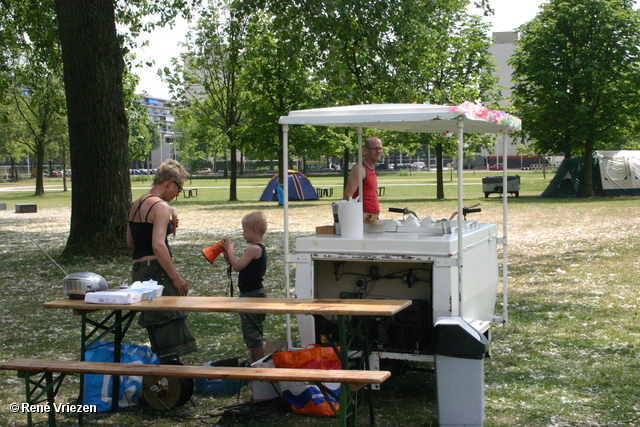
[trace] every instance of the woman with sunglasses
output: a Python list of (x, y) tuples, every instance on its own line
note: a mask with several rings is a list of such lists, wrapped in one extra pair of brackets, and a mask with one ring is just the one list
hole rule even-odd
[[(178, 273), (173, 263), (167, 237), (178, 224), (177, 218), (172, 219), (172, 209), (167, 202), (178, 196), (188, 175), (182, 166), (174, 160), (167, 160), (157, 169), (151, 189), (132, 204), (129, 214), (127, 233), (127, 244), (133, 251), (132, 281), (141, 281), (154, 280), (164, 287), (163, 295), (172, 296), (185, 296), (189, 293), (187, 283)], [(197, 351), (197, 344), (186, 322), (186, 314), (182, 312), (165, 311), (161, 312), (141, 311), (138, 323), (147, 329), (152, 349), (161, 359), (169, 360), (182, 355)]]

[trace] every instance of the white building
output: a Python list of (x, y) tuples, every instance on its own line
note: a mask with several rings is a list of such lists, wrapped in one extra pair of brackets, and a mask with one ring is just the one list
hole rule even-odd
[(149, 166), (156, 169), (164, 160), (176, 158), (176, 150), (173, 145), (176, 141), (176, 136), (173, 131), (173, 127), (175, 119), (168, 105), (169, 100), (165, 99), (153, 98), (146, 95), (140, 96), (140, 102), (145, 108), (150, 118), (158, 127), (162, 141), (160, 147), (151, 151), (151, 162)]
[[(489, 51), (493, 55), (498, 68), (493, 74), (499, 78), (498, 84), (502, 87), (502, 100), (499, 105), (509, 106), (508, 100), (512, 93), (511, 89), (513, 85), (512, 76), (513, 69), (508, 63), (508, 61), (514, 53), (518, 37), (518, 32), (493, 32), (494, 42)], [(513, 145), (513, 138), (507, 136), (508, 151), (508, 156), (515, 156), (521, 154), (517, 152), (517, 145)], [(501, 155), (502, 151), (501, 141), (494, 149), (492, 153), (484, 149), (482, 150), (481, 155), (486, 156), (496, 156), (496, 149)]]

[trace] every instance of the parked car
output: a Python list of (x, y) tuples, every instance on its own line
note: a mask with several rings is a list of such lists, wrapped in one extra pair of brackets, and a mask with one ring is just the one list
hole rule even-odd
[(205, 176), (209, 175), (213, 173), (213, 170), (210, 168), (202, 168), (195, 173), (195, 175), (200, 176)]
[(497, 164), (491, 165), (489, 168), (489, 170), (496, 171), (503, 170), (503, 164), (499, 163)]

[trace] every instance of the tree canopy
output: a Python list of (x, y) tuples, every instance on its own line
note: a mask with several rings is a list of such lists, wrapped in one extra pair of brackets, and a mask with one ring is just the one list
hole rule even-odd
[(524, 134), (536, 144), (536, 151), (562, 153), (567, 157), (584, 154), (586, 160), (585, 195), (592, 196), (591, 156), (594, 149), (615, 148), (637, 130), (638, 121), (633, 113), (640, 103), (640, 13), (633, 9), (634, 2), (630, 0), (552, 0), (543, 5), (541, 11), (535, 18), (518, 29), (520, 35), (516, 52), (509, 63), (513, 66), (515, 83), (513, 91), (515, 114), (522, 118)]
[[(495, 67), (489, 53), (491, 42), (486, 25), (476, 16), (469, 16), (466, 10), (467, 2), (463, 0), (440, 2), (417, 0), (332, 1), (319, 4), (310, 1), (294, 2), (279, 0), (266, 0), (262, 2), (235, 1), (225, 5), (226, 11), (205, 12), (195, 30), (198, 35), (182, 59), (191, 71), (173, 82), (183, 84), (186, 91), (200, 91), (179, 100), (191, 110), (183, 114), (192, 122), (200, 117), (213, 125), (229, 116), (219, 109), (208, 114), (196, 114), (192, 107), (198, 103), (203, 106), (220, 99), (232, 63), (229, 49), (213, 54), (202, 50), (205, 45), (221, 43), (228, 49), (238, 42), (231, 32), (211, 34), (209, 28), (222, 29), (221, 16), (229, 16), (230, 20), (244, 23), (240, 50), (237, 57), (243, 66), (235, 71), (238, 98), (243, 117), (235, 126), (239, 142), (236, 146), (253, 157), (272, 156), (281, 146), (278, 118), (292, 110), (304, 108), (367, 103), (421, 102), (442, 103), (460, 103), (466, 100), (490, 102), (495, 99), (494, 87), (497, 80), (490, 73)], [(296, 156), (343, 155), (345, 167), (349, 162), (350, 152), (355, 146), (354, 135), (343, 129), (315, 130), (295, 127), (291, 132), (296, 134), (289, 152)], [(287, 162), (278, 150), (281, 174)], [(427, 140), (419, 137), (410, 151)], [(218, 81), (217, 96), (209, 90)], [(446, 138), (437, 142), (449, 146)], [(390, 138), (388, 148), (392, 148), (394, 139)], [(191, 130), (202, 128), (192, 124)], [(188, 144), (184, 137), (181, 144)]]

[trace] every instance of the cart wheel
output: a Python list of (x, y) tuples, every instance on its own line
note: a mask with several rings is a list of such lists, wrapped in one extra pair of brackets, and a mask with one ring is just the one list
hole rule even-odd
[[(143, 395), (148, 404), (155, 409), (161, 411), (169, 410), (183, 405), (189, 401), (193, 395), (195, 383), (193, 378), (185, 378), (154, 376), (145, 376), (142, 383), (143, 389)], [(166, 364), (177, 365), (184, 365), (176, 360), (171, 360)]]
[(143, 379), (143, 395), (146, 402), (156, 410), (163, 411), (169, 410), (177, 406), (183, 394), (183, 385), (182, 378), (157, 376), (145, 376)]
[[(194, 390), (195, 386), (195, 382), (193, 378), (180, 378), (181, 382), (181, 388), (182, 392), (175, 406), (181, 406), (185, 404), (190, 400), (193, 395)], [(177, 360), (172, 360), (166, 363), (168, 364), (175, 365), (182, 365), (184, 364)]]

